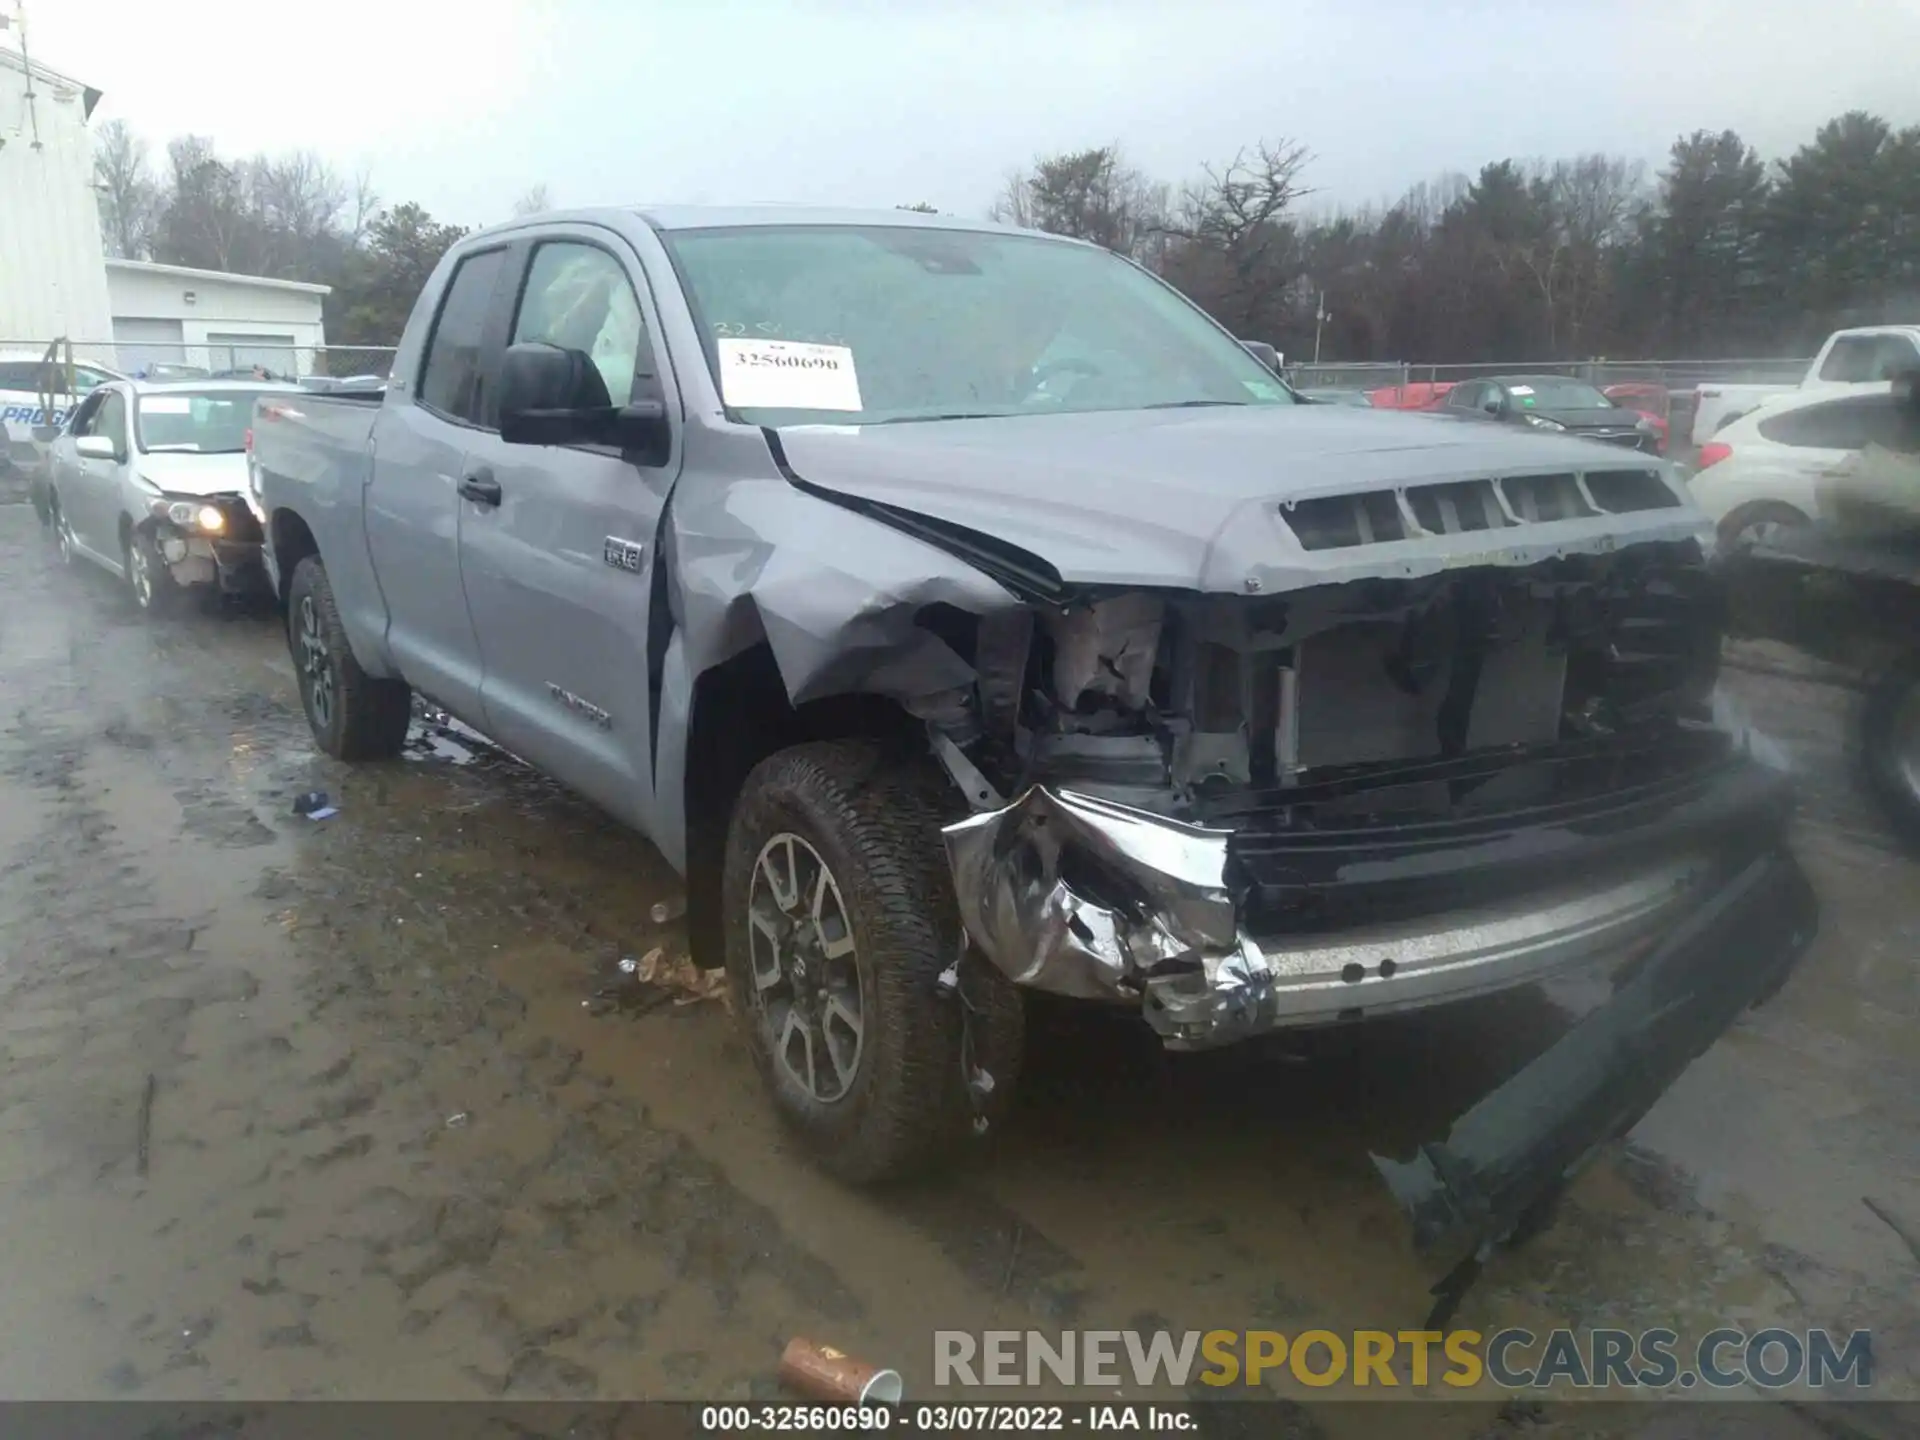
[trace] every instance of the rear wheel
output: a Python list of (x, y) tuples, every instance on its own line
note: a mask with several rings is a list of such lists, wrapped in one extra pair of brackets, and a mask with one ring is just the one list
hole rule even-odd
[(402, 680), (371, 677), (359, 664), (349, 648), (325, 569), (318, 556), (308, 556), (295, 568), (288, 594), (288, 637), (304, 709), (317, 745), (334, 758), (351, 761), (391, 758), (399, 753), (407, 733), (411, 712), (411, 690)]
[[(888, 1179), (948, 1158), (981, 1120), (1002, 1113), (1017, 1079), (1021, 1033), (1021, 1000), (1009, 981), (982, 961), (969, 962), (964, 998), (941, 988), (941, 974), (955, 962), (962, 936), (939, 838), (944, 780), (921, 758), (892, 754), (880, 742), (853, 740), (802, 745), (765, 759), (748, 777), (732, 817), (724, 865), (725, 960), (737, 1014), (777, 1109), (828, 1169), (855, 1183)], [(991, 1077), (990, 1088), (968, 1086), (968, 1063)]]
[(1911, 662), (1881, 680), (1869, 694), (1863, 718), (1862, 760), (1868, 787), (1880, 802), (1889, 819), (1908, 841), (1920, 844), (1920, 662)]
[(1738, 507), (1720, 522), (1719, 533), (1724, 548), (1735, 549), (1772, 542), (1789, 530), (1810, 524), (1809, 517), (1790, 504), (1776, 501), (1759, 501)]

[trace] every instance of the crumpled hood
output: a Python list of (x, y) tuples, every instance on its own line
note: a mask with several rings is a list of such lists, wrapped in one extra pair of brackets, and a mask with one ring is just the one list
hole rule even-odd
[[(1543, 555), (1582, 538), (1686, 538), (1705, 522), (1680, 488), (1676, 507), (1633, 516), (1605, 516), (1342, 550), (1305, 551), (1281, 519), (1280, 504), (1317, 496), (1490, 476), (1602, 470), (1646, 470), (1652, 461), (1548, 433), (1333, 406), (1235, 406), (1187, 410), (1038, 415), (878, 426), (790, 426), (776, 432), (791, 473), (807, 486), (859, 501), (873, 501), (958, 526), (1033, 553), (1071, 583), (1175, 586), (1206, 591), (1287, 590), (1308, 583), (1466, 563), (1500, 537), (1492, 563), (1532, 563), (1526, 551), (1539, 539)], [(1424, 559), (1407, 570), (1409, 551)]]
[(184, 452), (141, 453), (137, 459), (137, 471), (143, 479), (167, 494), (196, 497), (241, 493), (246, 487), (246, 456), (242, 453), (199, 454)]

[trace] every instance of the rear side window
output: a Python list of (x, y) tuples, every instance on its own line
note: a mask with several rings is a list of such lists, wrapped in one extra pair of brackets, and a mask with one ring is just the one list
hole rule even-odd
[(1887, 379), (1920, 363), (1920, 353), (1908, 337), (1897, 335), (1847, 337), (1836, 341), (1822, 365), (1820, 375), (1821, 380), (1845, 383), (1867, 383)]
[(0, 390), (38, 392), (43, 367), (33, 362), (0, 362)]
[(1898, 449), (1911, 448), (1911, 425), (1900, 412), (1890, 394), (1870, 394), (1849, 397), (1800, 408), (1759, 421), (1759, 433), (1768, 440), (1793, 447), (1848, 451), (1860, 450), (1870, 443)]
[(429, 338), (419, 389), (420, 402), (447, 417), (490, 428), (495, 425), (492, 377), (486, 373), (484, 341), (495, 292), (507, 252), (497, 249), (469, 255), (457, 266)]

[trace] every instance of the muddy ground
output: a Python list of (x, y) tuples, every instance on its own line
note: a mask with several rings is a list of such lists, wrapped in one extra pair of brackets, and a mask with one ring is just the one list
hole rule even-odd
[[(768, 1394), (781, 1344), (804, 1333), (898, 1366), (914, 1395), (931, 1384), (933, 1328), (1411, 1328), (1432, 1281), (1367, 1167), (1367, 1150), (1419, 1129), (1448, 1083), (1504, 1049), (1516, 1013), (1489, 1006), (1378, 1040), (1366, 1030), (1306, 1062), (1247, 1051), (1171, 1060), (1132, 1028), (1050, 1018), (1017, 1114), (982, 1164), (947, 1180), (877, 1195), (848, 1192), (809, 1167), (771, 1120), (729, 1018), (718, 1005), (610, 1010), (588, 1003), (628, 956), (665, 939), (648, 917), (674, 878), (647, 844), (512, 762), (421, 760), (348, 770), (313, 752), (275, 615), (255, 608), (142, 624), (104, 574), (62, 571), (26, 506), (0, 505), (0, 1255), (0, 1396), (197, 1398), (554, 1396), (735, 1398)], [(1873, 1327), (1879, 1394), (1920, 1396), (1920, 1257), (1895, 1227), (1920, 1237), (1920, 875), (1854, 793), (1842, 748), (1846, 691), (1749, 670), (1736, 683), (1807, 771), (1797, 846), (1825, 902), (1823, 935), (1784, 992), (1719, 1043), (1637, 1129), (1580, 1180), (1554, 1229), (1491, 1265), (1458, 1324)], [(1382, 1418), (1347, 1404), (1292, 1418), (1301, 1434), (1375, 1433)], [(317, 823), (291, 813), (295, 795), (328, 790), (341, 813)]]

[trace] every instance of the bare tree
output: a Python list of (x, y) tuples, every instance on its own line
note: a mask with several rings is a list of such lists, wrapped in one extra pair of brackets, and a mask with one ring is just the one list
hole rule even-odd
[(1300, 234), (1289, 213), (1296, 201), (1310, 193), (1300, 182), (1300, 175), (1312, 157), (1303, 145), (1284, 140), (1241, 151), (1223, 168), (1206, 167), (1200, 180), (1187, 185), (1168, 229), (1173, 239), (1164, 263), (1171, 277), (1223, 321), (1251, 339), (1274, 333), (1285, 324), (1293, 305), (1289, 292), (1305, 267)]
[(366, 240), (369, 227), (381, 208), (379, 195), (373, 188), (369, 172), (363, 169), (355, 174), (346, 208), (352, 219), (346, 238), (350, 249), (359, 249)]
[(122, 120), (117, 119), (104, 123), (95, 134), (94, 179), (106, 248), (117, 258), (139, 259), (147, 257), (159, 209), (160, 192), (149, 168), (147, 144)]
[(515, 217), (523, 217), (541, 213), (553, 208), (548, 186), (543, 181), (532, 186), (514, 203), (512, 212)]
[(1130, 257), (1149, 259), (1166, 230), (1167, 190), (1126, 163), (1117, 144), (1037, 158), (1030, 170), (1009, 175), (1002, 193), (989, 211), (990, 219), (1087, 240)]

